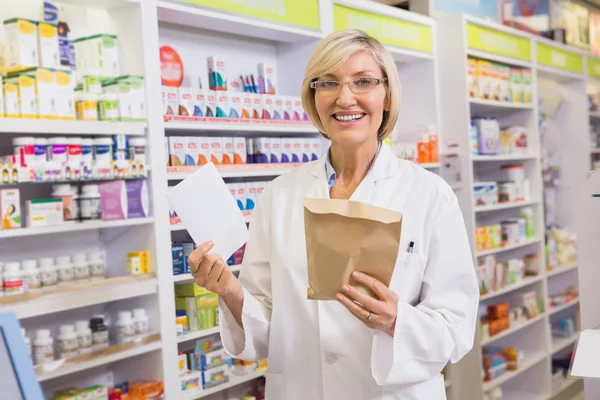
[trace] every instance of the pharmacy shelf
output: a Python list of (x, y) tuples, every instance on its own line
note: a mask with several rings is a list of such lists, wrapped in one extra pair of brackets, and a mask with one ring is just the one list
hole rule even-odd
[(319, 39), (324, 36), (321, 32), (299, 28), (289, 25), (278, 24), (269, 22), (265, 19), (248, 18), (232, 13), (225, 13), (188, 5), (178, 4), (165, 1), (157, 1), (158, 21), (165, 22), (207, 30), (223, 32), (253, 38), (257, 38), (286, 43), (293, 43)]
[(539, 276), (525, 277), (519, 282), (515, 284), (507, 286), (499, 290), (485, 294), (485, 295), (480, 296), (480, 302), (488, 300), (504, 294), (509, 293), (518, 289), (534, 284), (543, 280), (543, 275), (537, 275)]
[(539, 204), (539, 200), (531, 200), (527, 201), (521, 201), (517, 202), (501, 203), (493, 205), (485, 206), (479, 206), (474, 208), (474, 212), (485, 212), (503, 210), (508, 209), (528, 206), (535, 205)]
[(42, 235), (55, 234), (103, 229), (122, 228), (144, 225), (151, 225), (154, 221), (153, 217), (148, 218), (141, 218), (124, 220), (108, 221), (92, 221), (77, 223), (62, 223), (64, 224), (35, 228), (24, 228), (0, 231), (0, 239)]
[(570, 264), (572, 265), (565, 266), (561, 266), (555, 267), (555, 269), (546, 273), (546, 274), (548, 278), (552, 277), (577, 269), (578, 265), (576, 264)]
[(230, 375), (229, 382), (214, 387), (209, 389), (197, 390), (184, 391), (180, 399), (185, 400), (194, 400), (206, 397), (211, 395), (236, 386), (241, 384), (255, 379), (264, 376), (267, 370), (260, 370), (244, 375), (239, 376), (235, 375)]
[(580, 300), (579, 298), (572, 300), (559, 306), (552, 307), (548, 307), (548, 311), (549, 315), (553, 315), (571, 307), (579, 304)]
[[(65, 286), (54, 288), (48, 292), (27, 293), (23, 295), (18, 295), (11, 298), (6, 297), (0, 301), (0, 312), (11, 311), (15, 312), (18, 318), (23, 319), (65, 311), (132, 298), (156, 294), (158, 282), (154, 274), (121, 277)], [(43, 301), (43, 307), (39, 305)], [(22, 297), (24, 301), (19, 301)]]
[(469, 100), (472, 110), (474, 117), (479, 112), (485, 113), (485, 112), (501, 110), (530, 110), (534, 109), (534, 105), (531, 103), (527, 104), (519, 103), (514, 103), (501, 101), (481, 99), (475, 98), (470, 98)]
[(0, 182), (0, 187), (6, 186), (25, 185), (33, 184), (36, 185), (41, 185), (68, 184), (75, 185), (79, 184), (81, 185), (89, 183), (93, 183), (100, 184), (104, 182), (111, 182), (121, 180), (127, 181), (148, 179), (147, 176), (140, 177), (115, 178), (111, 179), (99, 178), (94, 178), (82, 180), (63, 180), (41, 181), (32, 180), (30, 181), (21, 181), (17, 182), (5, 183)]
[(539, 77), (545, 78), (560, 82), (563, 82), (575, 80), (584, 80), (586, 76), (582, 74), (578, 74), (554, 68), (544, 66), (538, 64), (536, 68), (537, 68), (537, 73)]
[(177, 338), (178, 343), (182, 343), (202, 338), (208, 336), (216, 334), (218, 334), (220, 330), (218, 326), (216, 327), (202, 330), (193, 332), (190, 332)]
[(68, 375), (117, 362), (123, 360), (151, 352), (159, 350), (162, 346), (160, 341), (154, 342), (137, 346), (121, 351), (110, 354), (104, 356), (94, 357), (87, 361), (77, 362), (66, 362), (54, 370), (38, 374), (38, 380), (42, 382)]
[(552, 399), (579, 381), (581, 380), (577, 379), (573, 379), (565, 378), (563, 382), (559, 388), (551, 393), (547, 398), (548, 400)]
[[(191, 274), (187, 273), (189, 274), (182, 274), (174, 275), (173, 280), (173, 282), (177, 283), (184, 282), (193, 281), (194, 279)], [(237, 273), (240, 271), (240, 265), (234, 265), (236, 266), (231, 266), (231, 268), (232, 272)]]
[(141, 136), (145, 135), (147, 124), (146, 122), (122, 122), (100, 121), (65, 121), (57, 120), (4, 118), (0, 120), (0, 133), (15, 134), (46, 134), (69, 135), (110, 135), (123, 134), (135, 136)]
[(553, 337), (552, 340), (551, 354), (554, 354), (572, 345), (577, 341), (578, 337), (578, 335), (574, 335), (573, 337), (565, 338), (561, 338)]
[(590, 111), (589, 114), (590, 114), (590, 118), (595, 119), (600, 119), (600, 111)]
[(495, 335), (485, 339), (481, 341), (481, 346), (484, 346), (519, 331), (525, 328), (534, 324), (543, 319), (545, 314), (542, 313), (537, 316), (524, 322), (517, 324), (512, 324), (510, 328)]
[(534, 238), (525, 240), (519, 243), (506, 246), (487, 250), (479, 251), (476, 252), (476, 257), (480, 257), (488, 255), (496, 254), (513, 250), (528, 246), (534, 244), (541, 242), (543, 238)]
[(318, 130), (310, 123), (283, 123), (287, 121), (253, 120), (231, 120), (231, 122), (222, 122), (217, 119), (210, 119), (204, 122), (200, 121), (188, 121), (189, 117), (170, 117), (164, 124), (166, 132), (191, 132), (210, 133), (219, 132), (223, 133), (232, 132), (242, 132), (246, 133), (251, 132), (256, 133), (289, 134), (317, 134)]
[[(258, 177), (278, 176), (284, 173), (291, 171), (299, 165), (302, 164), (240, 164), (238, 165), (218, 165), (216, 167), (220, 174), (224, 178)], [(167, 180), (182, 180), (201, 167), (197, 167), (191, 166), (189, 167), (167, 167)]]
[(504, 383), (526, 371), (545, 359), (547, 358), (547, 354), (541, 353), (535, 353), (529, 356), (526, 355), (522, 362), (520, 364), (518, 369), (513, 371), (507, 371), (503, 374), (497, 378), (491, 381), (483, 383), (483, 392), (486, 393), (500, 385)]
[(528, 62), (508, 57), (505, 57), (494, 54), (476, 50), (468, 48), (466, 52), (468, 56), (480, 59), (497, 62), (506, 65), (525, 68), (532, 68), (532, 64)]
[(496, 162), (513, 161), (517, 161), (534, 160), (539, 158), (539, 155), (531, 154), (511, 154), (509, 155), (471, 155), (472, 161), (477, 162)]

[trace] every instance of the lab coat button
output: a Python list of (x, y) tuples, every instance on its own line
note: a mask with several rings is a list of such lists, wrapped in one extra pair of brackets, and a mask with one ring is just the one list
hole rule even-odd
[(326, 355), (326, 360), (329, 364), (333, 364), (337, 361), (337, 357), (334, 355), (330, 353)]

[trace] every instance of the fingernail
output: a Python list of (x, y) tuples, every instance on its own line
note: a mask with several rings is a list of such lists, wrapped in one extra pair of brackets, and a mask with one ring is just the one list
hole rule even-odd
[(362, 275), (360, 273), (355, 271), (356, 272), (352, 272), (354, 273), (352, 274), (354, 278), (358, 278)]
[(339, 292), (336, 296), (336, 298), (338, 301), (342, 301), (344, 298), (345, 297), (341, 294)]
[(209, 248), (213, 249), (212, 248), (214, 247), (214, 243), (213, 241), (209, 241), (208, 244), (209, 244)]
[(345, 284), (342, 288), (342, 289), (344, 292), (348, 292), (350, 291), (350, 287), (346, 285)]

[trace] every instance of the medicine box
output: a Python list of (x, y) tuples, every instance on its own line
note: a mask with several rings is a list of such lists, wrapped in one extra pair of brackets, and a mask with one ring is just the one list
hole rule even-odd
[(302, 104), (301, 98), (295, 97), (294, 102), (294, 115), (293, 120), (308, 120), (308, 117), (304, 118), (305, 114), (303, 109)]
[(100, 193), (100, 200), (102, 220), (106, 221), (109, 220), (121, 220), (126, 219), (128, 211), (126, 186), (124, 180), (117, 180), (119, 181), (105, 182), (99, 185)]
[(270, 142), (270, 138), (255, 138), (253, 143), (254, 151), (254, 163), (262, 163), (264, 164), (269, 163), (271, 157)]
[(150, 272), (150, 264), (149, 255), (148, 251), (140, 251), (136, 252), (132, 252), (128, 253), (126, 267), (126, 272), (130, 275), (134, 275), (145, 274)]
[(231, 113), (230, 96), (228, 92), (224, 91), (222, 92), (216, 92), (216, 99), (217, 97), (216, 106), (216, 117), (221, 118), (231, 118)]
[(178, 111), (178, 115), (183, 116), (194, 116), (194, 103), (193, 90), (189, 87), (178, 87), (178, 100), (179, 106)]
[(150, 214), (150, 205), (148, 189), (146, 180), (126, 180), (127, 202), (127, 218), (131, 219), (134, 218), (147, 218)]
[(302, 155), (302, 162), (307, 162), (311, 161), (312, 157), (312, 144), (311, 139), (301, 139), (303, 148)]
[(76, 118), (74, 105), (75, 101), (73, 89), (73, 77), (71, 71), (56, 70), (54, 73), (55, 77), (56, 103), (56, 112), (58, 116), (58, 119), (65, 120), (75, 120)]
[(194, 89), (193, 92), (194, 106), (194, 110), (193, 115), (197, 117), (206, 117), (207, 99), (207, 94), (206, 90), (202, 89)]
[(209, 81), (209, 85), (210, 89), (220, 91), (227, 91), (227, 83), (225, 62), (223, 58), (216, 56), (211, 56), (207, 58), (208, 63)]
[(210, 155), (211, 155), (210, 159), (213, 164), (218, 165), (223, 163), (223, 145), (221, 137), (209, 137), (210, 149)]
[(281, 141), (281, 162), (284, 163), (290, 163), (292, 160), (293, 138), (282, 138)]
[(132, 100), (130, 96), (130, 87), (125, 81), (121, 81), (111, 80), (113, 81), (108, 81), (102, 84), (102, 88), (104, 93), (110, 93), (118, 95), (118, 106), (119, 116), (121, 121), (133, 121), (132, 111)]
[(245, 183), (246, 187), (245, 189), (246, 195), (246, 202), (245, 209), (248, 210), (253, 210), (255, 206), (258, 196), (258, 187), (257, 182), (247, 182)]
[(311, 148), (311, 161), (315, 161), (320, 159), (321, 157), (321, 139), (317, 138), (313, 139), (308, 139), (310, 140)]
[(270, 163), (281, 163), (282, 159), (281, 138), (270, 138)]
[(198, 137), (184, 137), (185, 151), (185, 165), (188, 166), (198, 165), (199, 158)]
[(193, 282), (189, 283), (184, 283), (175, 285), (175, 297), (194, 297), (212, 292), (201, 286), (200, 286)]
[(0, 75), (0, 118), (6, 117), (5, 116), (4, 100), (3, 87), (3, 79), (1, 73)]
[(229, 113), (230, 118), (237, 119), (242, 118), (242, 113), (244, 93), (240, 92), (234, 92), (230, 94), (230, 115)]
[(488, 119), (477, 119), (473, 121), (477, 130), (478, 142), (478, 152), (482, 155), (493, 155), (497, 154), (500, 129), (498, 120)]
[(234, 140), (233, 137), (222, 137), (222, 143), (223, 155), (222, 164), (233, 164), (234, 162), (234, 143), (233, 145)]
[(214, 368), (206, 371), (202, 371), (202, 385), (204, 389), (208, 389), (225, 383), (229, 381), (229, 366), (221, 366), (223, 367)]
[(287, 120), (294, 120), (294, 97), (292, 96), (284, 96), (282, 97), (283, 101), (283, 115), (282, 119)]
[(211, 153), (210, 138), (206, 137), (197, 137), (198, 153), (198, 165), (204, 165), (208, 163), (211, 159)]
[(146, 120), (145, 87), (144, 76), (126, 75), (125, 76), (121, 76), (116, 79), (119, 82), (126, 82), (129, 86), (129, 102), (131, 106), (131, 112), (130, 112), (132, 120), (141, 121)]
[(284, 108), (284, 104), (283, 97), (281, 96), (276, 95), (275, 97), (274, 95), (274, 102), (273, 100), (274, 105), (272, 117), (275, 120), (281, 120), (285, 118), (283, 118)]
[(63, 222), (63, 200), (59, 198), (57, 199), (51, 198), (53, 199), (42, 199), (28, 200), (26, 204), (27, 227), (41, 227), (62, 224)]
[[(38, 111), (36, 99), (36, 75), (31, 73), (23, 73), (16, 76), (15, 80), (17, 91), (17, 95), (19, 107), (19, 112), (18, 114), (20, 118), (38, 119)], [(12, 76), (8, 74), (8, 81), (11, 81)]]
[(34, 90), (35, 92), (34, 96), (37, 98), (37, 110), (39, 118), (48, 119), (58, 119), (57, 98), (58, 93), (56, 83), (56, 78), (53, 70), (42, 68), (34, 68), (22, 71), (22, 74), (24, 74), (31, 78), (35, 86)]
[(39, 62), (39, 66), (45, 68), (56, 68), (60, 67), (59, 48), (57, 25), (53, 23), (43, 22), (38, 22), (38, 40)]
[(81, 82), (83, 93), (94, 94), (99, 94), (103, 93), (102, 81), (102, 77), (92, 75), (88, 75), (81, 78)]
[[(116, 35), (98, 34), (86, 38), (74, 40), (75, 43), (79, 43), (86, 48), (85, 55), (86, 59), (84, 64), (88, 69), (81, 76), (90, 74), (99, 75), (106, 77), (118, 77), (120, 73), (119, 52), (118, 39)], [(78, 57), (80, 53), (76, 53)], [(78, 69), (78, 75), (80, 74)]]
[(234, 164), (245, 164), (247, 159), (246, 146), (246, 139), (243, 137), (235, 137), (233, 139), (234, 157), (233, 155)]
[(246, 94), (251, 98), (252, 102), (252, 107), (251, 112), (250, 114), (252, 119), (262, 119), (263, 115), (262, 108), (262, 99), (260, 94), (252, 93), (250, 94)]
[(274, 66), (264, 63), (259, 63), (258, 66), (259, 92), (263, 94), (276, 94), (275, 83), (276, 79)]
[(214, 90), (209, 90), (208, 92), (207, 90), (206, 105), (206, 117), (217, 117), (217, 92), (213, 91)]
[(234, 198), (240, 210), (245, 210), (247, 200), (246, 197), (246, 184), (244, 183), (233, 183), (231, 187), (234, 189)]
[(245, 92), (241, 93), (241, 99), (242, 101), (240, 118), (244, 119), (248, 119), (252, 118), (252, 108), (253, 98), (251, 93), (243, 93)]
[(211, 369), (224, 365), (227, 361), (229, 357), (224, 349), (215, 350), (208, 352), (200, 353), (199, 358), (199, 366), (202, 371), (210, 370)]
[(21, 210), (19, 189), (0, 189), (0, 211), (2, 220), (1, 221), (1, 229), (12, 229), (21, 228)]
[(303, 143), (304, 139), (300, 138), (293, 138), (292, 141), (292, 162), (294, 163), (298, 163), (302, 161), (303, 155)]
[(6, 118), (20, 118), (19, 93), (19, 80), (16, 76), (11, 78), (7, 78), (4, 82), (3, 86), (4, 100), (4, 113)]
[(274, 107), (275, 107), (274, 100), (274, 95), (265, 94), (264, 95), (260, 95), (260, 101), (261, 99), (260, 107), (262, 111), (262, 119), (266, 119), (268, 120), (273, 119)]
[(38, 23), (34, 21), (23, 19), (16, 18), (4, 20), (4, 42), (6, 46), (6, 64), (8, 73), (28, 68), (39, 66), (38, 49)]
[(178, 136), (168, 136), (169, 148), (169, 166), (181, 166), (185, 165), (185, 138)]
[(178, 97), (178, 92), (176, 87), (163, 86), (162, 89), (163, 113), (163, 115), (178, 115), (179, 106)]
[(184, 265), (183, 248), (183, 243), (172, 243), (172, 269), (174, 275), (184, 274), (186, 270), (186, 266)]

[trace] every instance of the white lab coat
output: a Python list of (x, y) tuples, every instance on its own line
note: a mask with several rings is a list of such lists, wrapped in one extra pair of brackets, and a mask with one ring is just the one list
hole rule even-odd
[[(373, 167), (350, 199), (402, 212), (403, 216), (400, 248), (390, 287), (399, 297), (397, 320), (393, 338), (385, 333), (369, 329), (338, 302), (307, 300), (308, 281), (303, 208), (303, 198), (330, 198), (325, 171), (325, 158), (304, 165), (274, 180), (262, 194), (254, 211), (240, 279), (244, 288), (243, 320), (244, 330), (239, 327), (224, 302), (220, 302), (220, 330), (224, 348), (234, 357), (249, 360), (268, 359), (266, 400), (440, 400), (445, 398), (445, 385), (440, 372), (449, 361), (456, 362), (473, 347), (479, 291), (463, 218), (455, 194), (443, 179), (410, 162), (397, 159), (387, 145), (383, 145)], [(406, 250), (412, 240), (415, 251), (410, 255)]]

